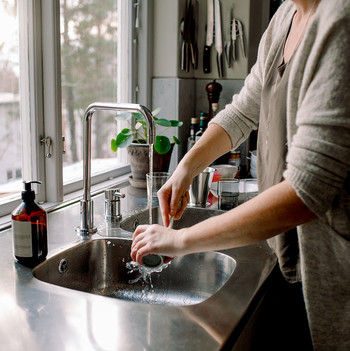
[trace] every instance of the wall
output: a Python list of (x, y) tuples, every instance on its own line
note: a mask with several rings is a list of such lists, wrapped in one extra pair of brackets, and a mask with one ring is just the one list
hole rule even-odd
[[(215, 43), (211, 49), (211, 61), (212, 69), (210, 74), (204, 74), (202, 65), (207, 11), (207, 0), (199, 0), (198, 43), (198, 68), (185, 72), (181, 70), (181, 50), (182, 38), (180, 30), (180, 22), (184, 15), (186, 0), (154, 0), (153, 17), (153, 30), (154, 34), (153, 55), (152, 104), (152, 108), (162, 107), (161, 115), (166, 118), (184, 121), (184, 126), (177, 130), (173, 130), (182, 142), (182, 146), (175, 149), (171, 165), (171, 171), (175, 168), (177, 161), (182, 158), (186, 150), (186, 141), (189, 134), (190, 119), (195, 116), (199, 116), (200, 112), (207, 112), (209, 107), (205, 86), (215, 78), (224, 87), (220, 97), (220, 109), (232, 101), (232, 95), (238, 92), (243, 85), (244, 80), (256, 58), (257, 46), (263, 31), (266, 27), (268, 20), (269, 0), (221, 0), (221, 13), (223, 40), (225, 40), (225, 25), (228, 21), (227, 16), (232, 6), (234, 16), (243, 22), (247, 57), (243, 56), (237, 42), (238, 59), (234, 63), (232, 68), (228, 68), (224, 58), (224, 77), (219, 80), (216, 64), (216, 56)], [(241, 148), (245, 162), (246, 145)], [(166, 134), (172, 136), (174, 132)]]

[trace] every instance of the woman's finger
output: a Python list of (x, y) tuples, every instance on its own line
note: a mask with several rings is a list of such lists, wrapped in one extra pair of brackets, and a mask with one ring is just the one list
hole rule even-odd
[(141, 248), (137, 250), (134, 260), (136, 262), (141, 265), (143, 264), (142, 260), (144, 256), (145, 256), (151, 253), (147, 245), (146, 245)]
[(182, 196), (179, 201), (178, 205), (178, 209), (174, 217), (177, 220), (181, 218), (184, 211), (187, 206), (187, 205), (189, 201), (189, 193), (187, 190)]
[(157, 192), (157, 194), (159, 201), (159, 205), (164, 226), (168, 226), (169, 224), (169, 213), (170, 207), (169, 209), (169, 204), (172, 194), (171, 186), (169, 187), (166, 182), (166, 184)]
[(140, 234), (146, 231), (149, 226), (150, 225), (138, 225), (133, 234), (132, 240), (134, 241)]

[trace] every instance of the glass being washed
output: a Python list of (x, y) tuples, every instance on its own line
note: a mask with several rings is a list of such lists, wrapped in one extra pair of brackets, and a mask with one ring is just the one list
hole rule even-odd
[(151, 192), (153, 198), (157, 198), (157, 193), (160, 189), (166, 182), (169, 178), (170, 177), (170, 173), (164, 172), (153, 172), (152, 174), (147, 172), (146, 176), (148, 197), (149, 196)]
[(218, 181), (218, 209), (223, 210), (229, 210), (237, 206), (238, 205), (239, 189), (239, 180), (234, 178), (223, 178)]

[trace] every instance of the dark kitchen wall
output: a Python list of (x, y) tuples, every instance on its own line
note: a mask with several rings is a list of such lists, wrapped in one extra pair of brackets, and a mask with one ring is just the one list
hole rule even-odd
[[(152, 104), (152, 108), (162, 107), (162, 117), (184, 121), (184, 126), (176, 130), (178, 138), (182, 141), (182, 146), (175, 148), (170, 170), (173, 170), (186, 151), (186, 141), (189, 134), (190, 119), (209, 109), (207, 93), (204, 87), (215, 78), (222, 85), (223, 89), (219, 99), (220, 110), (232, 100), (232, 96), (240, 90), (251, 67), (255, 63), (258, 43), (264, 30), (267, 26), (270, 16), (270, 0), (221, 0), (221, 10), (223, 41), (224, 47), (225, 35), (225, 26), (228, 21), (227, 15), (232, 7), (234, 16), (242, 22), (244, 33), (244, 41), (247, 57), (243, 55), (238, 41), (236, 45), (237, 59), (231, 68), (227, 68), (227, 63), (224, 57), (224, 76), (219, 79), (216, 62), (215, 38), (211, 50), (211, 73), (207, 74), (203, 73), (203, 50), (205, 42), (205, 32), (207, 12), (207, 0), (199, 0), (198, 43), (198, 66), (196, 70), (192, 68), (187, 72), (181, 70), (181, 55), (182, 37), (180, 29), (181, 20), (185, 14), (186, 0), (155, 0), (153, 11), (153, 30), (154, 34), (153, 55)], [(245, 144), (242, 148), (242, 161), (245, 162), (247, 148)]]

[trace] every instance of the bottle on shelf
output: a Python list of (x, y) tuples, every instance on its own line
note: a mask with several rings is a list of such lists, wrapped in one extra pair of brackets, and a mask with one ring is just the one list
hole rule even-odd
[(190, 133), (190, 135), (188, 139), (187, 146), (187, 152), (192, 148), (195, 143), (195, 135), (196, 133), (199, 129), (199, 118), (193, 117), (195, 118), (191, 118)]
[(38, 181), (24, 181), (24, 189), (22, 192), (22, 198), (23, 202), (12, 212), (12, 222), (13, 244), (14, 256), (18, 262), (26, 266), (33, 267), (44, 260), (45, 260), (48, 251), (47, 244), (47, 218), (46, 213), (35, 201), (35, 193), (31, 187), (32, 183), (42, 184)]
[(207, 128), (209, 120), (209, 117), (207, 113), (202, 113), (201, 112), (200, 117), (199, 129), (195, 135), (195, 142), (197, 142), (203, 134)]
[(238, 170), (235, 177), (238, 178), (242, 177), (241, 176), (241, 151), (237, 150), (232, 150), (230, 153), (230, 157), (228, 163), (229, 164), (237, 167), (238, 169)]

